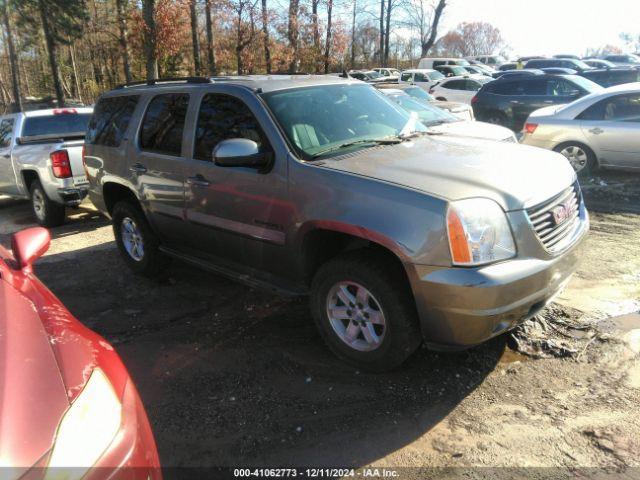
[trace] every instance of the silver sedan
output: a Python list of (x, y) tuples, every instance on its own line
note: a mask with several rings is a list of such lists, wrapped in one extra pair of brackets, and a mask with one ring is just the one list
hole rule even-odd
[(640, 171), (640, 82), (614, 86), (586, 96), (569, 104), (542, 108), (531, 113), (524, 127), (521, 143), (560, 152), (566, 157), (577, 172), (586, 173), (599, 167)]

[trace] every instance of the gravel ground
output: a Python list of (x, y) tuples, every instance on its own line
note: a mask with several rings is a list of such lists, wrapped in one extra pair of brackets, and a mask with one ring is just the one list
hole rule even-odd
[[(564, 332), (580, 353), (566, 357), (533, 359), (510, 349), (514, 344), (507, 335), (460, 354), (439, 354), (423, 349), (398, 371), (379, 375), (362, 373), (337, 361), (321, 343), (304, 300), (285, 300), (175, 262), (160, 281), (133, 277), (118, 256), (109, 223), (89, 207), (76, 210), (66, 225), (54, 230), (51, 250), (37, 267), (37, 274), (80, 320), (106, 337), (123, 357), (142, 395), (154, 429), (163, 466), (225, 466), (444, 467), (560, 467), (567, 469), (596, 467), (629, 474), (628, 467), (639, 467), (640, 435), (640, 363), (637, 356), (640, 339), (640, 295), (640, 215), (634, 211), (640, 190), (639, 178), (627, 174), (605, 176), (584, 185), (588, 208), (593, 198), (591, 233), (586, 243), (581, 267), (561, 297), (544, 312), (545, 319), (564, 319), (576, 324), (597, 321), (598, 336)], [(7, 242), (9, 234), (32, 223), (27, 204), (0, 198), (0, 241)], [(410, 469), (406, 476), (425, 477)]]

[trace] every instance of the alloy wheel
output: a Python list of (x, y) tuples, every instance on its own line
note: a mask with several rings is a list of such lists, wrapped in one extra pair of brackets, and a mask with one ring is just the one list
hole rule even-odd
[(35, 187), (32, 194), (32, 204), (34, 212), (36, 216), (41, 222), (45, 220), (46, 214), (45, 207), (46, 209), (44, 195), (42, 191)]
[(588, 160), (588, 155), (580, 146), (571, 145), (562, 149), (560, 153), (566, 157), (573, 168), (577, 172), (579, 172), (585, 168), (587, 164)]
[(326, 302), (327, 315), (332, 328), (339, 338), (350, 347), (359, 351), (373, 351), (380, 347), (387, 331), (385, 316), (378, 301), (368, 289), (357, 283), (349, 281), (337, 282), (329, 291)]
[(121, 223), (121, 238), (126, 251), (132, 259), (139, 262), (144, 258), (144, 243), (141, 231), (135, 221), (129, 217), (125, 217)]

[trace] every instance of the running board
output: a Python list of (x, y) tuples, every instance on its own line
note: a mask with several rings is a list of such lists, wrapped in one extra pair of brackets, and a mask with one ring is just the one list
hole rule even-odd
[[(232, 267), (190, 255), (164, 246), (159, 246), (160, 251), (169, 256), (204, 270), (221, 275), (253, 288), (269, 291), (284, 297), (297, 297), (309, 295), (308, 289), (301, 287), (275, 276), (256, 271), (245, 267), (237, 270)], [(260, 273), (265, 278), (259, 278)]]

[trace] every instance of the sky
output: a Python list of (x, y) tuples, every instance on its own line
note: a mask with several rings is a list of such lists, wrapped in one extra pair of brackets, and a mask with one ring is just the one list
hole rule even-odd
[(440, 31), (446, 31), (461, 22), (484, 21), (498, 27), (513, 51), (513, 56), (536, 55), (571, 54), (583, 55), (589, 47), (599, 47), (609, 44), (624, 47), (619, 37), (620, 32), (627, 32), (636, 35), (640, 34), (640, 0), (449, 0)]

